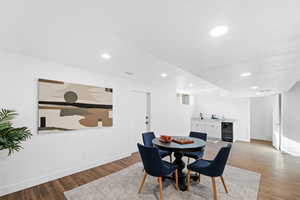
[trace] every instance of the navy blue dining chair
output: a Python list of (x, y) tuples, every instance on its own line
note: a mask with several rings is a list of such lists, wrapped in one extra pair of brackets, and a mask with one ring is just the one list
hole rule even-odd
[(226, 147), (222, 147), (219, 151), (217, 155), (214, 160), (205, 160), (201, 159), (194, 162), (187, 166), (188, 170), (188, 176), (187, 180), (188, 184), (188, 188), (189, 190), (190, 182), (190, 172), (192, 171), (211, 177), (212, 181), (212, 189), (214, 200), (217, 200), (217, 192), (216, 188), (215, 177), (220, 177), (226, 193), (228, 193), (228, 190), (225, 184), (224, 178), (223, 177), (223, 173), (229, 156), (232, 145), (228, 144)]
[(154, 147), (144, 146), (138, 143), (139, 144), (137, 144), (142, 161), (144, 168), (145, 172), (138, 192), (140, 193), (142, 192), (145, 181), (148, 175), (159, 178), (158, 179), (158, 180), (160, 187), (160, 200), (163, 200), (163, 188), (162, 177), (165, 177), (171, 174), (175, 171), (176, 189), (177, 190), (179, 189), (178, 182), (178, 165), (170, 163), (161, 159), (158, 149)]
[[(201, 151), (193, 152), (186, 152), (185, 151), (184, 156), (188, 157), (188, 161), (187, 164), (189, 164), (190, 160), (190, 158), (192, 158), (196, 160), (201, 159), (203, 157), (204, 153), (204, 149), (203, 147)], [(207, 141), (207, 135), (206, 133), (198, 132), (190, 132), (190, 135), (188, 136), (204, 140), (205, 141)]]
[[(142, 134), (143, 141), (144, 145), (149, 147), (153, 147), (153, 145), (152, 141), (155, 137), (155, 136), (154, 132), (146, 132)], [(164, 150), (160, 150), (159, 148), (159, 153), (162, 159), (163, 158), (169, 156), (170, 156), (170, 162), (172, 162), (172, 152)]]

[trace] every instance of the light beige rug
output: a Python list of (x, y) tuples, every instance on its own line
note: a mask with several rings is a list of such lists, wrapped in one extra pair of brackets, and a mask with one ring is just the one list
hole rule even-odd
[[(144, 186), (144, 190), (141, 195), (137, 193), (140, 182), (143, 176), (143, 168), (141, 163), (138, 163), (123, 170), (108, 176), (102, 178), (69, 191), (65, 192), (65, 195), (68, 200), (142, 200), (159, 200), (159, 188), (156, 177), (148, 177)], [(256, 200), (260, 181), (260, 174), (227, 165), (224, 174), (225, 181), (229, 190), (229, 194), (226, 194), (219, 178), (216, 179), (219, 198), (221, 200)], [(184, 199), (189, 200), (197, 200), (212, 199), (211, 186), (211, 180), (209, 177), (201, 176), (201, 184), (197, 183), (191, 180), (192, 184), (189, 192), (176, 191), (174, 183), (170, 180), (164, 180), (164, 200), (180, 200)]]

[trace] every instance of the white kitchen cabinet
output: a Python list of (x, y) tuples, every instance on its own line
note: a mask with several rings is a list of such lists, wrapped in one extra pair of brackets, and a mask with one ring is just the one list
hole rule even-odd
[(206, 124), (200, 121), (196, 120), (194, 121), (192, 121), (191, 127), (191, 131), (200, 132), (206, 132)]
[(199, 120), (192, 120), (191, 127), (191, 131), (200, 132), (198, 131), (202, 132), (200, 131), (206, 131), (206, 124)]
[(219, 138), (221, 138), (221, 122), (217, 122), (219, 121), (216, 122), (212, 122), (206, 123), (206, 131), (208, 135), (208, 137)]
[[(220, 120), (206, 119), (202, 120), (199, 118), (192, 118), (191, 123), (191, 131), (200, 132), (206, 132), (208, 137), (221, 139), (222, 137), (222, 122), (224, 122), (227, 120)], [(230, 121), (233, 122), (233, 120)]]

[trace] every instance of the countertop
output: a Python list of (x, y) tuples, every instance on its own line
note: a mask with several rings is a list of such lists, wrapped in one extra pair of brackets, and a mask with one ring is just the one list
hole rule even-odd
[(202, 119), (199, 117), (193, 117), (192, 120), (195, 120), (203, 122), (214, 122), (218, 123), (225, 122), (234, 122), (237, 120), (228, 118), (220, 119)]

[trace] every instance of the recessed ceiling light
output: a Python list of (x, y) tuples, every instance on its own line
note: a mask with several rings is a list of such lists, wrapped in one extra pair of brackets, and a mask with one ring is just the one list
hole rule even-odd
[(106, 59), (104, 60), (108, 60), (111, 59), (111, 55), (108, 53), (102, 53), (101, 56), (101, 58)]
[(162, 77), (166, 77), (169, 76), (165, 73), (162, 73), (161, 76)]
[(195, 85), (192, 83), (190, 83), (189, 86), (192, 87)]
[(218, 37), (224, 35), (228, 32), (228, 27), (224, 25), (220, 25), (222, 26), (218, 26), (212, 29), (211, 29), (209, 33), (211, 37)]
[(270, 95), (275, 94), (275, 92), (269, 89), (265, 89), (263, 90), (259, 90), (259, 92), (256, 92), (256, 95)]
[(239, 76), (243, 77), (247, 77), (252, 75), (252, 73), (248, 72), (244, 72), (246, 73), (243, 73)]
[(273, 91), (269, 89), (263, 89), (265, 90), (260, 90), (261, 93), (268, 93)]
[(134, 75), (134, 73), (130, 72), (125, 72), (125, 74), (133, 76), (131, 75)]
[(251, 89), (256, 90), (260, 87), (257, 86), (252, 86)]

